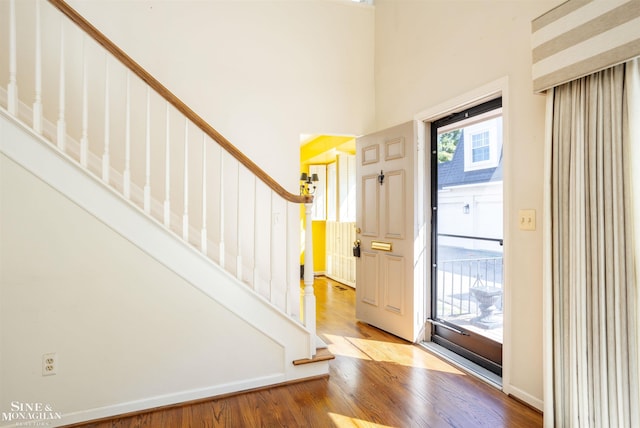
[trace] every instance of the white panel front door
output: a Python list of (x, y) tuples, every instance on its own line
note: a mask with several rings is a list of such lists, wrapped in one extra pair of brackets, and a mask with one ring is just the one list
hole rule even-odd
[(361, 242), (361, 257), (357, 259), (356, 318), (381, 329), (411, 341), (415, 341), (413, 274), (413, 166), (414, 140), (413, 123), (410, 122), (384, 131), (358, 138), (356, 142), (357, 184), (356, 236)]

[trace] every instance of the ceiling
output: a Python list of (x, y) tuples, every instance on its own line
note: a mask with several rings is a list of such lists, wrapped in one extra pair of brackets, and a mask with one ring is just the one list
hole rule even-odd
[(334, 162), (338, 153), (344, 153), (355, 154), (355, 137), (351, 136), (319, 135), (306, 135), (301, 137), (300, 156), (300, 161), (301, 165), (318, 164), (326, 164)]

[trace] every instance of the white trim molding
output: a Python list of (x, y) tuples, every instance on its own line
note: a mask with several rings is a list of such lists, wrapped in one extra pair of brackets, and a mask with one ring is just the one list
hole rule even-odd
[[(504, 162), (508, 164), (511, 158), (509, 147), (509, 139), (510, 133), (509, 126), (509, 77), (505, 76), (414, 115), (418, 138), (424, 146), (428, 147), (429, 136), (425, 133), (429, 131), (429, 123), (455, 112), (469, 108), (500, 96), (502, 97), (503, 156)], [(505, 279), (504, 294), (505, 307), (503, 316), (504, 323), (503, 336), (503, 365), (502, 388), (504, 393), (513, 395), (534, 406), (536, 399), (514, 387), (510, 383), (511, 357), (511, 328), (512, 314), (511, 293), (512, 275), (509, 269), (509, 257), (511, 245), (509, 219), (511, 218), (510, 211), (511, 178), (509, 169), (505, 167), (504, 172), (503, 204), (504, 232), (504, 270), (503, 275)], [(423, 158), (419, 162), (425, 162), (428, 170), (430, 150), (422, 150)], [(425, 193), (425, 204), (430, 196)], [(427, 304), (427, 318), (430, 317), (429, 309)], [(424, 176), (429, 177), (429, 170)], [(427, 296), (430, 294), (427, 286)]]

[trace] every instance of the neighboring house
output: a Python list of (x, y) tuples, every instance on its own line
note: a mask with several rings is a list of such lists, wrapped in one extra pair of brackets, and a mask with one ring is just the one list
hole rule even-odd
[[(502, 127), (502, 118), (495, 118), (476, 125), (467, 126), (461, 130), (455, 150), (450, 161), (438, 163), (438, 227), (440, 233), (499, 239), (503, 239), (503, 164), (501, 131)], [(503, 252), (498, 243), (478, 240), (441, 237), (438, 244), (469, 249), (480, 249), (497, 252)]]

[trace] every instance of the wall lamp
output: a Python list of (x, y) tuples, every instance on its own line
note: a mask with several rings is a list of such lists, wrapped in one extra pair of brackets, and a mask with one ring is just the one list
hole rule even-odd
[(301, 184), (300, 185), (300, 195), (311, 195), (316, 191), (316, 186), (314, 183), (319, 181), (318, 173), (314, 173), (310, 175), (303, 172), (300, 177)]

